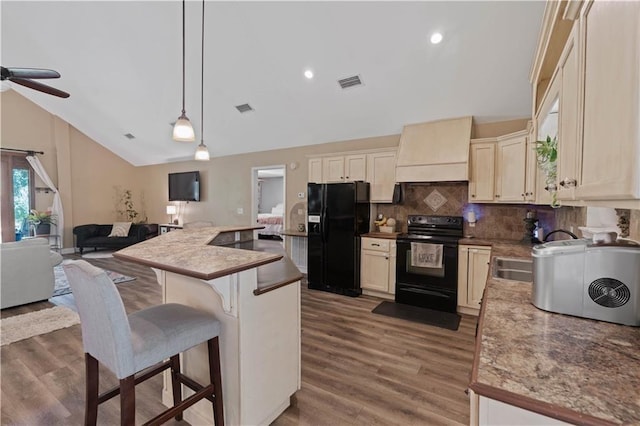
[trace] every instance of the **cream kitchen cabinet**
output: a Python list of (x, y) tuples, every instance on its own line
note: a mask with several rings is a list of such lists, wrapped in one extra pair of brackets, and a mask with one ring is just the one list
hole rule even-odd
[(497, 138), (496, 159), (496, 173), (495, 200), (498, 202), (524, 202), (525, 198), (525, 180), (527, 137), (527, 130), (506, 135)]
[(491, 248), (486, 246), (460, 245), (458, 249), (459, 250), (458, 263), (458, 310), (463, 313), (478, 315), (482, 295), (486, 284), (491, 253)]
[(557, 197), (561, 200), (574, 199), (578, 176), (577, 172), (580, 164), (579, 146), (580, 128), (580, 107), (579, 102), (581, 80), (579, 70), (579, 50), (577, 37), (579, 26), (574, 25), (561, 56), (554, 79), (559, 79), (558, 135), (557, 186), (558, 193)]
[(538, 174), (539, 174), (538, 169), (536, 153), (535, 149), (536, 145), (534, 137), (534, 129), (532, 127), (529, 133), (526, 145), (526, 157), (525, 180), (525, 201), (532, 203), (536, 203), (537, 199), (536, 192), (537, 188)]
[(479, 395), (470, 390), (470, 425), (474, 426), (497, 425), (514, 425), (518, 424), (536, 426), (570, 425), (568, 423), (506, 403)]
[(584, 3), (579, 19), (582, 54), (580, 58), (584, 77), (582, 126), (581, 166), (575, 194), (577, 199), (588, 200), (627, 199), (640, 199), (640, 32), (637, 27), (640, 20), (640, 1), (616, 2), (593, 1)]
[(396, 157), (397, 149), (392, 150), (367, 154), (366, 163), (366, 181), (370, 183), (370, 201), (373, 203), (388, 203), (392, 202), (395, 183), (395, 177)]
[(470, 169), (469, 192), (469, 202), (490, 202), (494, 201), (495, 191), (495, 162), (496, 138), (471, 139), (470, 150)]
[(322, 173), (324, 182), (329, 183), (335, 183), (359, 181), (364, 181), (366, 178), (366, 154), (359, 154), (357, 155), (353, 155), (329, 157), (323, 158), (322, 161), (323, 173)]
[(395, 293), (396, 246), (396, 241), (393, 239), (362, 237), (361, 242), (361, 267), (360, 282), (363, 293), (376, 296), (388, 298), (392, 298)]
[(315, 183), (323, 183), (322, 172), (322, 158), (313, 158), (308, 160), (308, 182)]

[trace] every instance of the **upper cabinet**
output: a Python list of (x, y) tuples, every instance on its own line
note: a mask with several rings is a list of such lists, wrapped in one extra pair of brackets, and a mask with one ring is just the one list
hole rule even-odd
[(333, 154), (309, 159), (309, 182), (320, 183), (337, 183), (359, 181), (365, 181), (370, 183), (370, 201), (374, 203), (388, 203), (392, 202), (395, 183), (396, 148), (384, 148), (364, 151), (345, 153), (341, 155)]
[(308, 160), (308, 182), (313, 183), (323, 183), (322, 174), (322, 158), (313, 158)]
[(622, 2), (593, 1), (585, 4), (581, 11), (579, 23), (583, 54), (581, 58), (584, 80), (582, 134), (582, 165), (575, 198), (586, 199), (640, 199), (640, 29), (640, 1)]
[[(613, 206), (639, 207), (640, 191), (640, 34), (638, 23), (640, 19), (640, 2), (571, 1), (548, 3), (532, 75), (534, 98), (534, 109), (538, 139), (557, 134), (558, 141), (557, 180), (558, 198), (568, 204), (582, 204), (591, 200)], [(545, 77), (552, 63), (554, 67), (552, 76)], [(555, 130), (547, 124), (555, 121)]]
[(497, 146), (496, 175), (496, 188), (495, 200), (502, 202), (525, 202), (525, 174), (526, 162), (527, 130), (498, 138)]
[(366, 165), (367, 166), (366, 181), (370, 183), (370, 201), (376, 203), (387, 203), (392, 202), (395, 183), (396, 149), (390, 151), (367, 154)]
[(469, 202), (490, 202), (494, 201), (495, 191), (495, 160), (496, 140), (488, 138), (471, 140), (470, 154)]
[(364, 181), (366, 176), (366, 155), (363, 154), (359, 155), (351, 155), (322, 158), (323, 177), (325, 183), (335, 183), (359, 181)]
[[(475, 139), (471, 141), (470, 156), (469, 202), (523, 203), (529, 201), (535, 201), (535, 183), (536, 171), (535, 154), (531, 149), (529, 129), (494, 138)], [(533, 170), (528, 169), (533, 166)]]

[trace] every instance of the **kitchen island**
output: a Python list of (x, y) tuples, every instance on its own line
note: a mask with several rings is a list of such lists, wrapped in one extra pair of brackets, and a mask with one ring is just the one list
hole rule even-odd
[[(640, 424), (640, 350), (640, 328), (546, 312), (531, 304), (531, 283), (493, 278), (491, 269), (494, 265), (492, 260), (481, 310), (470, 387), (473, 392), (471, 403), (472, 424), (491, 424), (498, 420), (505, 424), (565, 424)], [(473, 243), (492, 245), (492, 256), (531, 258), (531, 246), (494, 241), (486, 242), (477, 240)]]
[[(254, 227), (225, 226), (188, 229), (174, 231), (126, 248), (115, 253), (114, 257), (152, 267), (162, 288), (163, 303), (181, 303), (213, 313), (221, 323), (220, 348), (225, 422), (230, 425), (250, 424), (255, 425), (269, 424), (290, 405), (290, 398), (300, 387), (300, 273), (284, 254), (280, 245), (271, 241), (252, 241)], [(200, 345), (184, 353), (181, 359), (183, 371), (202, 383), (208, 383), (208, 362), (206, 345)], [(184, 412), (184, 418), (192, 424), (213, 424), (212, 404), (204, 399)], [(162, 400), (168, 407), (173, 405), (169, 373), (165, 373)], [(188, 388), (182, 387), (185, 398), (192, 393)]]

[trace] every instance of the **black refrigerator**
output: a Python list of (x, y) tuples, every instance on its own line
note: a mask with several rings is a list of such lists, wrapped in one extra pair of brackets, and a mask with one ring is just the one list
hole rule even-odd
[(369, 231), (369, 183), (361, 182), (354, 183), (308, 184), (308, 265), (308, 288), (315, 289), (353, 296), (361, 295), (360, 280), (360, 235)]

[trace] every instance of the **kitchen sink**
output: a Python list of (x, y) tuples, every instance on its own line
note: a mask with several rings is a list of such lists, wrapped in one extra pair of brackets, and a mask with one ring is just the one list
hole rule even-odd
[(529, 282), (533, 282), (533, 277), (532, 273), (533, 267), (532, 260), (524, 259), (512, 258), (496, 257), (494, 260), (493, 277), (510, 280)]

